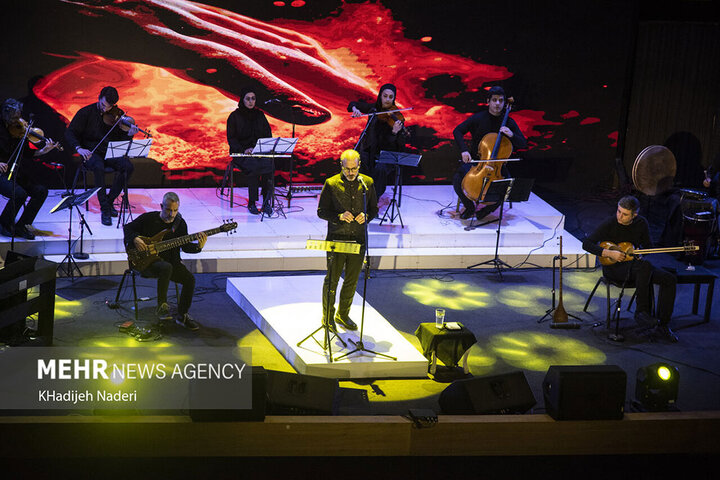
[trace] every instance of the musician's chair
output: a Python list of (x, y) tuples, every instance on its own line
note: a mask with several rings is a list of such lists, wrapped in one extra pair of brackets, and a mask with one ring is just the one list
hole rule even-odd
[(245, 174), (246, 172), (236, 163), (234, 158), (231, 158), (226, 168), (221, 187), (221, 195), (225, 195), (225, 189), (229, 187), (229, 200), (230, 208), (233, 208), (234, 204), (234, 175), (235, 171)]
[[(119, 308), (119, 299), (127, 276), (130, 275), (132, 282), (134, 313), (135, 321), (137, 322), (139, 317), (138, 308), (138, 300), (136, 282), (136, 275), (141, 275), (139, 271), (138, 271), (130, 267), (124, 271), (123, 276), (117, 290), (114, 303), (109, 304), (110, 308), (116, 309)], [(173, 282), (175, 286), (176, 302), (179, 302), (179, 292), (177, 283)]]
[[(74, 194), (80, 176), (82, 176), (83, 190), (88, 190), (87, 181), (87, 176), (90, 171), (85, 161), (78, 153), (74, 153), (72, 156), (76, 163), (80, 163), (79, 164), (76, 170), (72, 185), (71, 190)], [(113, 174), (117, 171), (111, 167), (105, 167), (106, 181), (107, 185), (107, 174)], [(86, 212), (89, 210), (89, 199), (85, 203)]]
[[(610, 279), (604, 276), (600, 276), (587, 299), (583, 309), (584, 312), (586, 312), (593, 297), (596, 291), (601, 284), (604, 284), (606, 288), (606, 328), (610, 329), (610, 324), (612, 316), (611, 307), (611, 296), (610, 287), (613, 286), (621, 289), (623, 286), (623, 282), (618, 282)], [(637, 292), (635, 283), (632, 281), (628, 281), (625, 286), (625, 289), (635, 289), (628, 303), (626, 310), (629, 311), (636, 298)], [(651, 306), (654, 301), (654, 295), (650, 295)]]

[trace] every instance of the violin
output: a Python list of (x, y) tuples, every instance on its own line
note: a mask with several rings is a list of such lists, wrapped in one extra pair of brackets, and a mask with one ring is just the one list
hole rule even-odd
[(61, 151), (63, 151), (62, 145), (58, 142), (54, 142), (44, 136), (44, 133), (42, 129), (35, 127), (30, 127), (28, 122), (22, 118), (19, 118), (8, 125), (8, 131), (13, 138), (23, 138), (27, 131), (27, 139), (35, 145), (44, 141), (48, 145)]
[[(496, 159), (508, 159), (512, 153), (513, 148), (512, 143), (508, 137), (503, 135), (498, 130), (498, 133), (491, 132), (484, 136), (478, 146), (478, 155), (481, 161), (471, 168), (462, 180), (462, 189), (467, 198), (476, 202), (483, 202), (492, 182), (503, 179), (501, 171), (505, 162), (497, 162)], [(499, 130), (505, 128), (514, 98), (510, 97), (506, 99), (506, 111)]]
[(396, 122), (401, 122), (401, 130), (404, 134), (409, 136), (409, 130), (404, 126), (405, 119), (403, 115), (400, 110), (391, 110), (387, 111), (379, 112), (377, 116), (379, 120), (388, 124), (392, 128), (394, 128)]
[(125, 112), (116, 105), (114, 105), (107, 111), (102, 113), (103, 122), (107, 125), (111, 126), (117, 123), (120, 129), (125, 132), (128, 132), (132, 126), (137, 127), (138, 131), (149, 137), (153, 136), (150, 133), (138, 127), (137, 126), (134, 118), (125, 115)]

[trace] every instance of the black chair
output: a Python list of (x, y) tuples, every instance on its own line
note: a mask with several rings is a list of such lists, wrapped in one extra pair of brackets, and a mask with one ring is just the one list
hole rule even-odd
[[(110, 308), (115, 309), (119, 308), (119, 299), (127, 276), (130, 275), (132, 279), (132, 285), (135, 321), (137, 322), (139, 314), (138, 311), (138, 300), (136, 282), (136, 275), (140, 275), (140, 272), (130, 267), (128, 267), (124, 272), (116, 293), (115, 302), (107, 304)], [(173, 282), (175, 286), (176, 301), (179, 301), (179, 290), (177, 284)]]
[[(86, 162), (78, 153), (74, 153), (71, 157), (79, 159), (79, 164), (76, 170), (72, 185), (71, 192), (74, 194), (77, 184), (79, 177), (82, 176), (83, 188), (85, 191), (88, 188), (87, 183), (87, 177), (88, 173), (92, 173), (88, 169)], [(107, 174), (113, 173), (112, 174), (116, 173), (116, 170), (111, 167), (105, 167), (106, 181), (107, 179)], [(89, 199), (85, 203), (86, 212), (89, 210)]]
[[(622, 282), (617, 282), (601, 275), (588, 297), (584, 306), (583, 311), (586, 312), (593, 297), (600, 284), (604, 284), (606, 287), (606, 328), (610, 329), (611, 328), (610, 324), (612, 316), (611, 311), (611, 302), (610, 287), (613, 286), (618, 288), (622, 288)], [(636, 298), (637, 291), (635, 290), (632, 295), (626, 310), (629, 311)], [(634, 282), (630, 281), (625, 285), (625, 289), (636, 289)]]

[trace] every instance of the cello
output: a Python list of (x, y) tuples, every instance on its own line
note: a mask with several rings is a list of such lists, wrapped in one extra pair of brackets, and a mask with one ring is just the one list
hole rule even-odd
[[(498, 130), (498, 133), (488, 133), (483, 137), (478, 146), (478, 154), (480, 161), (467, 172), (462, 181), (462, 189), (467, 198), (475, 202), (483, 202), (490, 185), (494, 181), (503, 179), (501, 171), (505, 162), (497, 159), (508, 159), (512, 153), (513, 148), (512, 143), (508, 137), (503, 135)], [(505, 127), (511, 109), (511, 105), (514, 101), (513, 97), (508, 97), (506, 101), (506, 111), (501, 124), (500, 130)]]

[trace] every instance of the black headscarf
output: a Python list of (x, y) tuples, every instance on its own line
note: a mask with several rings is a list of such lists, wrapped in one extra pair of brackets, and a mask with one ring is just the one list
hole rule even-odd
[[(383, 90), (390, 89), (394, 94), (396, 100), (397, 96), (397, 88), (394, 84), (386, 83), (380, 87), (377, 97), (375, 105), (376, 110), (379, 111), (382, 109), (382, 104), (381, 97)], [(394, 101), (392, 105), (395, 105)]]
[(257, 99), (254, 109), (248, 109), (244, 104), (244, 100), (245, 96), (249, 93), (255, 93), (257, 98), (257, 94), (255, 88), (246, 86), (240, 90), (240, 96), (238, 104), (238, 110), (242, 115), (250, 117), (254, 117), (255, 115), (259, 114), (259, 110), (257, 108)]

